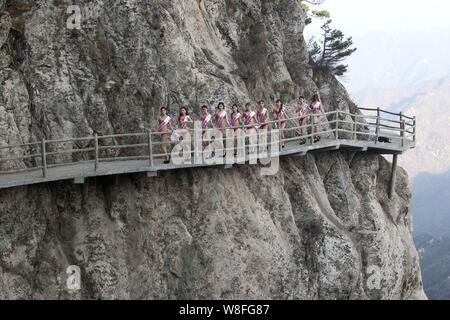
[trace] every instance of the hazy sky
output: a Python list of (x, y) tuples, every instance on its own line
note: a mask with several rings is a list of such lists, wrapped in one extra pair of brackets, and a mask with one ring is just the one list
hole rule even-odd
[[(322, 9), (326, 9), (330, 11), (334, 27), (341, 29), (350, 36), (355, 36), (365, 34), (371, 32), (383, 31), (391, 33), (398, 33), (404, 31), (426, 31), (438, 29), (446, 29), (450, 30), (450, 0), (426, 0), (422, 1), (418, 0), (327, 0), (320, 7), (311, 6), (312, 9), (318, 8)], [(307, 33), (313, 32), (315, 26), (311, 28)]]

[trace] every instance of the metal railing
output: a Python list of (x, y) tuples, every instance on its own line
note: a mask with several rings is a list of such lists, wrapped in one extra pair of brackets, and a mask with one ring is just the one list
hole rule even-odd
[[(171, 131), (161, 133), (148, 130), (144, 132), (106, 135), (101, 136), (96, 134), (88, 137), (36, 141), (31, 143), (0, 146), (0, 175), (35, 170), (42, 170), (42, 176), (46, 178), (48, 169), (68, 165), (87, 163), (92, 163), (96, 172), (104, 161), (148, 160), (149, 167), (154, 167), (156, 162), (170, 155), (171, 147), (179, 141), (161, 141), (161, 134), (171, 135)], [(314, 114), (309, 114), (307, 124), (303, 125), (299, 124), (298, 116), (288, 117), (283, 140), (285, 144), (306, 140), (308, 146), (320, 146), (320, 142), (316, 141), (314, 137), (319, 136), (325, 139), (363, 141), (368, 145), (376, 146), (383, 143), (401, 151), (415, 146), (416, 136), (416, 118), (407, 116), (401, 113), (393, 113), (379, 109), (359, 108), (366, 114), (356, 114), (340, 110), (323, 113), (319, 116)], [(243, 125), (230, 129), (241, 129), (246, 130), (255, 124), (247, 126)], [(274, 120), (267, 123), (270, 128), (275, 124), (279, 124), (279, 120)], [(161, 145), (167, 145), (168, 152), (164, 153), (160, 150)], [(246, 134), (246, 138), (257, 137), (259, 132), (251, 134)], [(224, 144), (227, 140), (236, 138), (232, 136), (223, 138)], [(186, 129), (186, 133), (193, 134), (193, 129)], [(246, 140), (244, 148), (250, 147)], [(214, 138), (203, 142), (212, 142)], [(225, 148), (224, 152), (231, 151)], [(298, 145), (299, 150), (303, 147)]]

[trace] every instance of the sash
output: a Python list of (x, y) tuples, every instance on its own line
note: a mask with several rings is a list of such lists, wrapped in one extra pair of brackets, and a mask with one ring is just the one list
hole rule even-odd
[(256, 113), (253, 111), (251, 112), (246, 116), (244, 120), (244, 124), (246, 125), (250, 124), (251, 120), (252, 120)]
[(267, 118), (267, 109), (265, 108), (261, 111), (263, 112), (258, 112), (258, 121), (260, 122), (264, 122)]
[(277, 118), (279, 120), (286, 120), (287, 116), (287, 115), (284, 109), (279, 110), (281, 111), (276, 112)]
[(242, 117), (241, 113), (237, 112), (234, 116), (232, 114), (231, 122), (232, 120), (232, 125), (235, 126), (236, 122)]
[(303, 104), (298, 110), (297, 112), (299, 117), (300, 118), (301, 118), (305, 117), (306, 113), (306, 112), (309, 108), (308, 104)]
[(314, 110), (320, 110), (321, 104), (320, 102), (315, 102), (315, 103), (311, 105), (311, 108)]
[(202, 127), (204, 128), (208, 127), (208, 125), (211, 121), (211, 114), (208, 114), (202, 121)]
[(217, 117), (216, 115), (216, 127), (219, 128), (222, 126), (223, 121), (226, 116), (226, 112), (224, 111), (222, 111), (220, 115)]
[(182, 122), (181, 120), (181, 116), (179, 119), (179, 124), (182, 129), (186, 129), (187, 127), (187, 123), (190, 118), (188, 115), (186, 115), (183, 120)]
[(166, 118), (162, 121), (160, 121), (159, 130), (160, 131), (165, 127), (168, 125), (171, 120), (172, 119), (168, 116), (166, 116)]

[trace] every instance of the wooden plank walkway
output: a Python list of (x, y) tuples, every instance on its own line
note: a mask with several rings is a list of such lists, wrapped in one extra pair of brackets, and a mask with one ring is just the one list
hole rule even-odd
[[(196, 164), (192, 161), (177, 165), (173, 163), (164, 164), (162, 159), (164, 155), (154, 153), (161, 143), (151, 137), (159, 134), (149, 132), (136, 134), (122, 134), (109, 136), (47, 141), (16, 146), (2, 146), (0, 149), (7, 149), (28, 148), (32, 146), (40, 146), (39, 152), (33, 154), (29, 152), (17, 157), (0, 157), (0, 161), (23, 161), (27, 159), (37, 159), (35, 168), (28, 168), (24, 171), (18, 170), (14, 171), (0, 170), (0, 189), (65, 180), (72, 180), (76, 183), (83, 183), (86, 178), (144, 172), (148, 172), (151, 177), (159, 171), (212, 166), (231, 166), (224, 158), (220, 158), (223, 162), (219, 161), (211, 165), (204, 163)], [(406, 118), (414, 121), (408, 125), (402, 114), (398, 114), (400, 121), (380, 117), (380, 109), (368, 109), (377, 111), (377, 116), (350, 115), (340, 111), (330, 112), (324, 115), (328, 119), (320, 123), (322, 130), (318, 133), (310, 132), (315, 128), (310, 124), (306, 126), (310, 133), (301, 137), (295, 137), (295, 132), (300, 128), (295, 125), (288, 127), (286, 131), (294, 132), (294, 137), (287, 137), (286, 146), (278, 152), (272, 153), (270, 157), (303, 156), (309, 152), (345, 149), (380, 154), (392, 154), (397, 155), (415, 147), (415, 123), (415, 118)], [(147, 149), (150, 154), (137, 157), (130, 156), (125, 159), (119, 156), (106, 158), (101, 158), (99, 154), (101, 150), (105, 151), (114, 147), (119, 149), (126, 148), (134, 148)], [(56, 162), (54, 166), (47, 166), (48, 156), (72, 155), (79, 152), (94, 153), (93, 160), (84, 162), (70, 162), (65, 164)], [(71, 152), (63, 151), (46, 152), (47, 146), (53, 144), (90, 140), (94, 141), (94, 148), (78, 149)], [(102, 139), (114, 140), (128, 138), (140, 138), (149, 139), (146, 144), (141, 141), (125, 145), (113, 145), (101, 146), (98, 141)], [(256, 163), (257, 155), (250, 156), (246, 154), (244, 162), (234, 159), (234, 163), (244, 164)], [(352, 116), (365, 121), (354, 124), (345, 118), (340, 120), (342, 113), (346, 116)], [(399, 124), (398, 127), (382, 126), (382, 121), (391, 121)], [(368, 119), (376, 120), (376, 124), (371, 131), (369, 128)], [(391, 139), (389, 143), (379, 142), (379, 137), (387, 137)], [(313, 136), (320, 136), (323, 138), (318, 142), (311, 141)], [(298, 141), (302, 138), (307, 138), (306, 144), (300, 145)], [(351, 129), (344, 126), (350, 124)], [(331, 118), (335, 120), (327, 120)]]

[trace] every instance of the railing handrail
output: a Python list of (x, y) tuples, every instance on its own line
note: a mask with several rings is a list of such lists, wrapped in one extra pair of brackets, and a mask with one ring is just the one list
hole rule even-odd
[(407, 116), (401, 113), (402, 112), (397, 113), (390, 111), (385, 110), (377, 108), (359, 107), (358, 108), (359, 110), (368, 111), (377, 111), (388, 114), (398, 116), (402, 116), (407, 119), (412, 120), (416, 119), (415, 118), (415, 116)]

